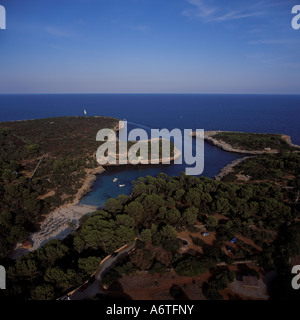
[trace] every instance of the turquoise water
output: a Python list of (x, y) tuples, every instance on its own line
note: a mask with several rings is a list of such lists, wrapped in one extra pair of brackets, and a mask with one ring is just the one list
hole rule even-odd
[[(161, 172), (163, 172), (170, 176), (178, 175), (185, 170), (189, 166), (184, 162), (181, 164), (157, 165), (130, 165), (114, 167), (106, 167), (106, 171), (99, 175), (90, 193), (85, 196), (81, 201), (81, 204), (84, 204), (98, 206), (102, 206), (108, 198), (114, 198), (121, 194), (128, 195), (131, 193), (132, 187), (132, 181), (136, 180), (140, 177), (145, 177), (148, 175), (155, 176)], [(226, 152), (205, 143), (204, 160), (204, 171), (202, 175), (212, 178), (228, 163), (238, 158), (246, 156)], [(130, 123), (129, 121), (128, 126), (128, 131), (134, 128), (141, 128), (147, 131), (150, 138), (150, 128), (146, 126)], [(119, 178), (116, 182), (112, 182), (115, 178)], [(193, 151), (195, 151), (195, 145), (193, 145)], [(119, 187), (119, 184), (126, 186)]]
[[(0, 120), (5, 121), (51, 117), (83, 115), (83, 108), (87, 110), (88, 115), (112, 116), (121, 119), (125, 119), (130, 123), (129, 130), (136, 127), (140, 127), (149, 131), (152, 128), (160, 129), (165, 128), (171, 130), (175, 128), (188, 129), (222, 130), (252, 132), (273, 133), (284, 133), (290, 135), (294, 143), (300, 144), (300, 95), (218, 95), (154, 94), (66, 94), (64, 95), (0, 95)], [(120, 194), (130, 194), (132, 180), (136, 180), (141, 176), (149, 175), (154, 176), (160, 172), (164, 172), (170, 176), (176, 175), (185, 170), (186, 164), (173, 165), (109, 167), (103, 174), (99, 175), (91, 192), (82, 199), (82, 203), (99, 206), (103, 205), (108, 198), (115, 197)], [(243, 156), (236, 154), (225, 152), (205, 143), (205, 167), (202, 175), (212, 178), (228, 163)], [(117, 185), (119, 181), (127, 186), (121, 188)], [(111, 181), (116, 177), (120, 178), (116, 184)]]

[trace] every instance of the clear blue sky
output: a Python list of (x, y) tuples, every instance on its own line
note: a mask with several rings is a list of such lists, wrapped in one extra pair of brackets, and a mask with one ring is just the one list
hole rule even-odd
[(0, 30), (0, 93), (293, 93), (300, 94), (300, 30), (293, 30), (291, 26), (292, 15), (290, 9), (300, 1), (277, 0), (117, 0), (0, 0), (0, 5), (5, 6), (7, 14), (7, 30)]

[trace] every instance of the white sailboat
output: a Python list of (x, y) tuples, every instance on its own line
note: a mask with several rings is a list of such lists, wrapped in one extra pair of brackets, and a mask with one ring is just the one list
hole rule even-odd
[(85, 108), (84, 111), (84, 115), (87, 115), (87, 112)]

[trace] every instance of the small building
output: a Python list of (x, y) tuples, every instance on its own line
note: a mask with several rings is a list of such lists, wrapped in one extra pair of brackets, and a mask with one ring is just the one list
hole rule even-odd
[(227, 252), (231, 252), (232, 247), (230, 246), (226, 246), (226, 248)]
[(22, 242), (22, 248), (26, 250), (28, 250), (32, 248), (33, 246), (32, 242), (30, 240), (26, 240), (23, 244)]
[(211, 234), (207, 232), (202, 232), (201, 235), (205, 237), (205, 236), (209, 236)]
[(244, 287), (255, 288), (259, 288), (258, 280), (256, 276), (243, 276), (242, 279), (243, 285)]

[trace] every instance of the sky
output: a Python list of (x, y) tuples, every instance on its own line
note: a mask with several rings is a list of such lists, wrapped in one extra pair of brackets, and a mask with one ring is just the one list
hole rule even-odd
[(177, 93), (300, 94), (300, 30), (294, 30), (291, 25), (293, 6), (300, 3), (296, 0), (147, 0), (0, 0), (0, 4), (6, 8), (6, 30), (0, 30), (0, 93)]

